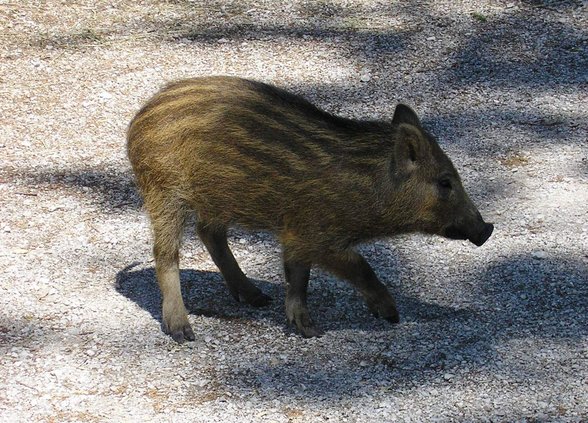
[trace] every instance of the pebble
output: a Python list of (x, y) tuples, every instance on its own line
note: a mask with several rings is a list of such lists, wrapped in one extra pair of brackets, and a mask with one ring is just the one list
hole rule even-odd
[(544, 251), (535, 251), (531, 253), (531, 257), (537, 260), (542, 260), (547, 258), (548, 256), (546, 252)]
[(105, 100), (110, 100), (114, 97), (113, 96), (111, 93), (104, 91), (99, 94), (99, 97)]

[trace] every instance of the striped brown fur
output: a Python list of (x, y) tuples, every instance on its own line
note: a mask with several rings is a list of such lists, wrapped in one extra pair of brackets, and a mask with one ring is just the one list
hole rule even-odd
[[(153, 225), (157, 276), (163, 295), (163, 327), (178, 341), (194, 338), (179, 291), (178, 252), (183, 227), (189, 215), (195, 212), (199, 234), (221, 271), (233, 296), (255, 305), (264, 305), (269, 299), (243, 275), (226, 244), (226, 228), (235, 225), (254, 230), (267, 230), (275, 233), (283, 246), (287, 283), (286, 310), (288, 317), (306, 337), (320, 333), (312, 323), (306, 308), (307, 271), (312, 264), (320, 265), (347, 279), (359, 289), (373, 312), (393, 321), (399, 320), (394, 301), (363, 259), (353, 251), (353, 245), (375, 238), (416, 231), (441, 234), (462, 220), (479, 232), (481, 218), (463, 190), (459, 177), (450, 161), (423, 128), (415, 114), (407, 106), (399, 106), (391, 122), (359, 121), (337, 117), (319, 109), (300, 97), (264, 83), (229, 77), (207, 77), (179, 81), (168, 85), (152, 98), (132, 120), (128, 133), (128, 154)], [(440, 198), (439, 177), (452, 180), (451, 196)]]

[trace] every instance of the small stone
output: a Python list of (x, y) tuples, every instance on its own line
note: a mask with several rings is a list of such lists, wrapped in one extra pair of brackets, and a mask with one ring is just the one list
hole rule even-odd
[(96, 355), (96, 351), (92, 349), (89, 349), (85, 351), (86, 352), (84, 353), (90, 357), (92, 357)]
[(443, 379), (447, 381), (449, 381), (453, 379), (454, 375), (450, 373), (446, 373), (443, 375)]
[(371, 80), (371, 76), (368, 74), (363, 74), (362, 76), (361, 74), (360, 81), (363, 82), (369, 82)]
[(199, 387), (203, 387), (209, 384), (210, 381), (206, 379), (199, 379), (195, 384)]
[(531, 256), (533, 259), (540, 260), (547, 258), (547, 253), (544, 251), (536, 251), (531, 253)]
[(111, 93), (104, 91), (99, 94), (99, 97), (105, 100), (109, 100), (113, 98), (113, 95)]

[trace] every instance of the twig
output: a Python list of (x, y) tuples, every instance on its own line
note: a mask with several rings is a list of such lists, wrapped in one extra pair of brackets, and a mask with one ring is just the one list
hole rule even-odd
[(36, 388), (32, 387), (25, 383), (21, 381), (17, 380), (17, 383), (34, 391), (38, 392), (38, 390)]

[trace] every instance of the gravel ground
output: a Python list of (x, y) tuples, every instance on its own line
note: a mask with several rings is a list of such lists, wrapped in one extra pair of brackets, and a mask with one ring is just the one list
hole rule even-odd
[[(0, 0), (0, 421), (320, 422), (451, 421), (588, 421), (588, 4), (584, 1), (401, 1), (338, 0), (275, 2), (267, 0), (211, 1)], [(415, 107), (455, 163), (482, 214), (497, 226), (493, 237), (480, 249), (464, 242), (421, 236), (405, 236), (360, 247), (397, 300), (402, 320), (396, 327), (372, 317), (351, 287), (319, 270), (313, 270), (309, 305), (325, 336), (307, 341), (294, 334), (285, 323), (280, 247), (270, 234), (233, 231), (230, 241), (243, 270), (275, 300), (269, 308), (255, 309), (233, 302), (209, 256), (191, 231), (187, 235), (181, 263), (183, 288), (198, 341), (178, 346), (160, 331), (160, 299), (154, 276), (149, 226), (133, 184), (125, 152), (125, 127), (143, 102), (167, 80), (209, 74), (240, 75), (274, 83), (303, 95), (330, 111), (355, 118), (390, 118), (395, 104), (401, 100)]]

